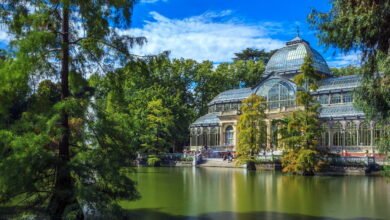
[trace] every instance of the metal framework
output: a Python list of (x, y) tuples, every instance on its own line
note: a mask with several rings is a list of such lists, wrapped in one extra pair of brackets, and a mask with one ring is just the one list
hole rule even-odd
[[(345, 149), (354, 150), (370, 149), (374, 152), (374, 147), (384, 135), (390, 135), (384, 133), (383, 125), (370, 121), (366, 121), (364, 113), (353, 106), (353, 92), (361, 83), (361, 76), (355, 75), (339, 77), (333, 77), (323, 57), (301, 38), (297, 37), (287, 43), (286, 47), (280, 49), (272, 56), (258, 85), (252, 88), (235, 89), (222, 92), (209, 103), (209, 113), (197, 119), (190, 127), (190, 146), (230, 146), (235, 144), (235, 119), (240, 112), (241, 101), (254, 93), (267, 99), (269, 109), (275, 109), (279, 112), (287, 111), (287, 108), (295, 106), (295, 96), (298, 89), (291, 79), (298, 73), (306, 55), (312, 56), (315, 70), (326, 77), (319, 82), (319, 88), (311, 93), (321, 105), (319, 116), (322, 122), (321, 128), (322, 134), (318, 139), (320, 147), (324, 147), (339, 151)], [(267, 126), (267, 132), (270, 136), (271, 146), (278, 147), (278, 126)]]

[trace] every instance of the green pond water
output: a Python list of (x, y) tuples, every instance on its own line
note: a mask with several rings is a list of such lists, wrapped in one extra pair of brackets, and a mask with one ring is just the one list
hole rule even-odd
[(356, 176), (335, 177), (323, 176), (308, 177), (296, 176), (289, 176), (276, 172), (265, 171), (249, 172), (243, 169), (213, 168), (139, 168), (133, 176), (134, 180), (138, 182), (138, 188), (142, 196), (140, 200), (133, 202), (125, 202), (121, 204), (133, 213), (135, 219), (220, 219), (224, 220), (233, 219), (390, 219), (390, 183), (384, 178), (378, 177)]

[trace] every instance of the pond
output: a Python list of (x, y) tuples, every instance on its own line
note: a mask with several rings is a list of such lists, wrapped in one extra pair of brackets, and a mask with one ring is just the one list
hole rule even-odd
[(390, 182), (381, 177), (353, 176), (338, 177), (334, 176), (320, 176), (308, 177), (284, 175), (278, 172), (264, 171), (250, 172), (243, 169), (221, 168), (139, 168), (133, 176), (134, 180), (138, 182), (138, 188), (142, 196), (140, 200), (133, 202), (122, 202), (121, 204), (128, 209), (136, 219), (238, 219), (363, 219), (390, 219)]

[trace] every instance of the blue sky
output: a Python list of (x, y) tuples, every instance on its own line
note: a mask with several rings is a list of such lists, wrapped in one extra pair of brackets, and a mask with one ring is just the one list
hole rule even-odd
[[(327, 11), (331, 8), (329, 1), (307, 0), (188, 0), (141, 0), (134, 8), (132, 28), (128, 30), (121, 30), (122, 34), (147, 37), (148, 43), (141, 48), (134, 48), (134, 53), (141, 55), (159, 53), (169, 49), (172, 58), (190, 58), (198, 61), (210, 60), (216, 63), (225, 62), (230, 62), (235, 53), (249, 47), (268, 50), (284, 47), (285, 42), (295, 37), (299, 26), (301, 37), (309, 41), (311, 45), (322, 54), (330, 66), (336, 67), (345, 66), (349, 64), (357, 64), (359, 58), (356, 53), (346, 54), (335, 53), (334, 49), (325, 50), (324, 46), (319, 45), (315, 32), (309, 28), (306, 19), (312, 8), (322, 11)], [(8, 38), (4, 32), (0, 30), (0, 47), (4, 46)]]
[(322, 11), (329, 11), (331, 6), (329, 1), (307, 0), (187, 0), (143, 0), (134, 8), (133, 29), (125, 33), (130, 34), (147, 36), (149, 43), (142, 48), (135, 48), (135, 52), (141, 54), (153, 54), (167, 50), (171, 51), (171, 57), (178, 58), (182, 57), (194, 59), (201, 61), (206, 59), (216, 62), (229, 62), (236, 52), (249, 47), (268, 50), (280, 48), (287, 41), (296, 36), (298, 26), (301, 37), (310, 42), (311, 46), (320, 52), (332, 67), (338, 67), (358, 64), (359, 58), (356, 53), (342, 54), (331, 48), (327, 49), (319, 43), (315, 35), (315, 30), (310, 29), (307, 20), (307, 16), (313, 8)]

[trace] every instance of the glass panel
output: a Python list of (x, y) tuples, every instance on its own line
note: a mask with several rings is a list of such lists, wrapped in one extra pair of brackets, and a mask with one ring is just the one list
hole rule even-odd
[(360, 140), (359, 141), (361, 146), (370, 146), (371, 144), (371, 131), (370, 127), (368, 123), (364, 122), (365, 123), (360, 124), (359, 131), (359, 136)]
[(313, 67), (317, 70), (326, 73), (331, 73), (325, 61), (321, 55), (317, 51), (312, 48), (309, 48), (310, 46), (303, 43), (293, 43), (285, 47), (280, 49), (273, 55), (269, 61), (266, 66), (266, 72), (269, 73), (271, 72), (282, 73), (290, 71), (300, 71), (300, 68), (304, 61), (304, 57), (309, 53), (313, 59)]
[(375, 124), (374, 135), (374, 144), (377, 145), (380, 140), (383, 136), (384, 131), (383, 126), (381, 123), (377, 123)]
[(341, 103), (341, 95), (339, 94), (333, 94), (331, 97), (331, 104), (334, 104)]
[(268, 95), (268, 107), (271, 109), (278, 108), (279, 106), (279, 84), (276, 84), (269, 90)]
[(329, 95), (320, 95), (318, 100), (320, 104), (329, 104)]
[(237, 105), (237, 103), (231, 103), (231, 110), (238, 110)]
[(210, 146), (217, 146), (218, 144), (218, 135), (219, 137), (218, 128), (216, 127), (212, 127), (210, 133)]
[(267, 95), (268, 104), (268, 108), (273, 109), (283, 107), (289, 107), (294, 105), (295, 101), (294, 91), (285, 83), (281, 81), (281, 82), (278, 83), (272, 86)]
[(342, 146), (343, 144), (344, 139), (342, 129), (342, 125), (340, 123), (336, 123), (332, 126), (333, 140), (333, 146)]
[(346, 137), (346, 146), (356, 146), (357, 144), (357, 129), (355, 123), (351, 122), (348, 122), (346, 126), (345, 139)]
[(225, 131), (225, 144), (228, 145), (233, 145), (233, 128), (232, 126), (228, 126)]
[(323, 123), (321, 126), (322, 131), (321, 136), (321, 146), (325, 146), (323, 147), (329, 146), (329, 127), (327, 123)]
[(230, 105), (231, 104), (227, 103), (225, 104), (224, 105), (224, 111), (229, 111), (230, 109)]
[(352, 93), (347, 93), (343, 94), (343, 102), (345, 103), (349, 103), (353, 101), (353, 97)]

